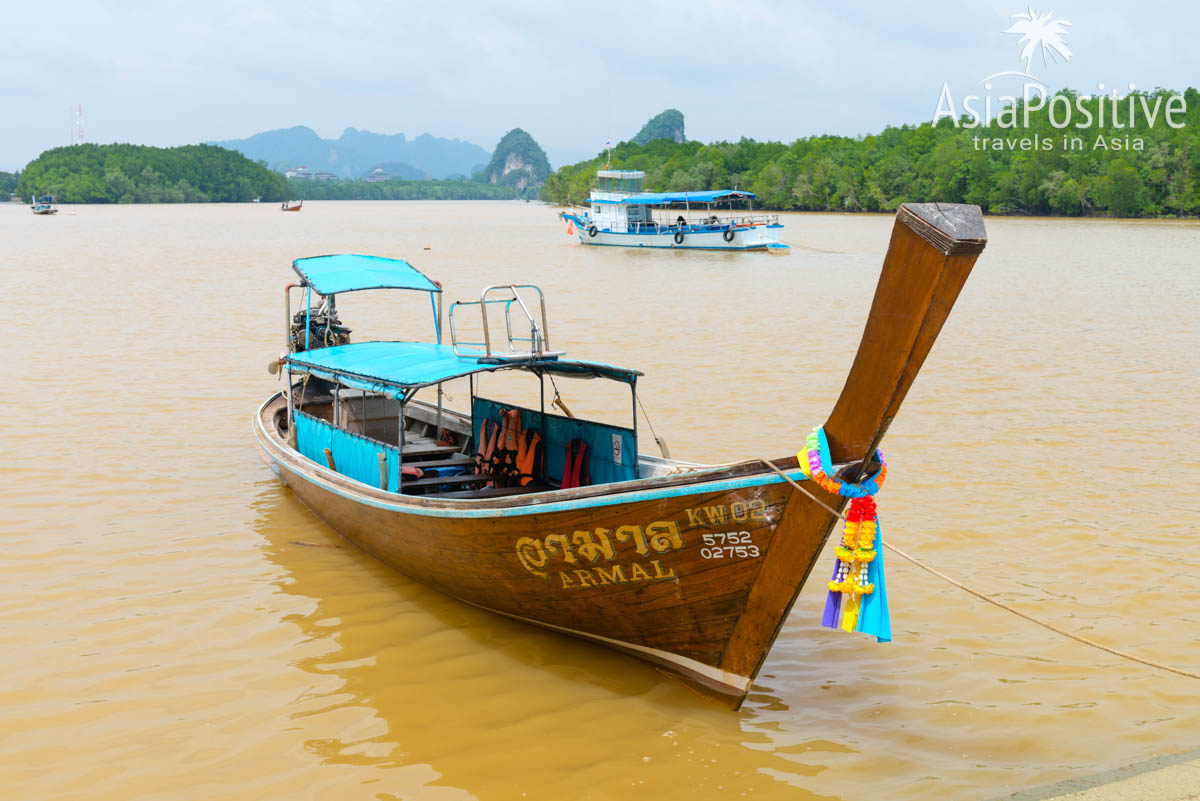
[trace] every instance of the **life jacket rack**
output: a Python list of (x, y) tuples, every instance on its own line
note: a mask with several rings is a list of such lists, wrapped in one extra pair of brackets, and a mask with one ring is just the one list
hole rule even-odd
[(541, 434), (535, 428), (522, 428), (520, 409), (501, 409), (499, 423), (489, 417), (482, 420), (480, 426), (480, 440), (475, 458), (475, 473), (491, 477), (486, 486), (528, 486), (544, 474), (544, 448)]
[[(483, 359), (499, 362), (556, 359), (566, 351), (551, 351), (544, 293), (536, 284), (504, 284), (487, 286), (481, 293), (479, 300), (457, 301), (449, 306), (448, 317), (453, 350), (456, 356), (479, 356)], [(463, 341), (459, 339), (454, 314), (459, 307), (477, 306), (481, 315), (483, 341)], [(502, 306), (504, 315), (507, 349), (498, 343), (494, 348), (488, 318), (488, 306)], [(537, 293), (536, 315), (520, 290)], [(513, 311), (514, 306), (520, 311), (515, 334)], [(526, 326), (528, 326), (528, 336), (522, 336)], [(484, 350), (481, 357), (477, 349)]]

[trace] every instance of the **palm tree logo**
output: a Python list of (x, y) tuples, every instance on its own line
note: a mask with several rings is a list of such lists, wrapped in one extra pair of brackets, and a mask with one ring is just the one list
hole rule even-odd
[(1032, 57), (1039, 48), (1045, 65), (1048, 53), (1053, 61), (1056, 53), (1066, 61), (1070, 61), (1071, 53), (1063, 38), (1070, 33), (1065, 29), (1071, 26), (1071, 22), (1053, 19), (1053, 11), (1042, 14), (1033, 10), (1030, 5), (1027, 12), (1017, 14), (1012, 17), (1016, 22), (1004, 32), (1021, 35), (1017, 46), (1024, 45), (1019, 58), (1025, 60), (1025, 73), (1029, 73)]

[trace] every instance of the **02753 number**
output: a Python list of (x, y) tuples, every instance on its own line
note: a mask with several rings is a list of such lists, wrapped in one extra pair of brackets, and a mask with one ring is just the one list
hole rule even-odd
[(738, 558), (751, 558), (758, 557), (760, 553), (759, 547), (753, 544), (750, 533), (746, 531), (735, 532), (702, 534), (703, 546), (700, 551), (702, 558), (709, 559)]

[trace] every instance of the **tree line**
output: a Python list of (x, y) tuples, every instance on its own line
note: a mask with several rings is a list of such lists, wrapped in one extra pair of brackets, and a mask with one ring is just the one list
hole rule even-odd
[[(903, 202), (958, 202), (975, 204), (992, 214), (1151, 216), (1191, 216), (1200, 214), (1200, 92), (1190, 87), (1182, 96), (1185, 109), (1168, 126), (1162, 103), (1175, 93), (1160, 89), (1121, 100), (1117, 119), (1110, 113), (1100, 117), (1101, 98), (1086, 98), (1069, 91), (1060, 92), (1064, 101), (1012, 106), (988, 124), (968, 128), (969, 117), (887, 128), (879, 134), (857, 137), (823, 135), (803, 138), (788, 144), (747, 139), (707, 144), (659, 139), (642, 144), (622, 142), (611, 152), (611, 168), (645, 170), (644, 191), (686, 191), (740, 187), (756, 193), (760, 207), (779, 210), (846, 211), (893, 211)], [(541, 193), (544, 200), (559, 204), (586, 203), (597, 171), (607, 164), (603, 154), (591, 160), (561, 168), (550, 176)], [(1088, 127), (1060, 127), (1064, 103), (1091, 116)]]
[(62, 203), (246, 202), (255, 198), (275, 202), (288, 199), (289, 189), (285, 179), (262, 164), (253, 162), (236, 152), (209, 145), (194, 145), (166, 148), (126, 144), (83, 144), (55, 148), (44, 152), (21, 171), (16, 191), (22, 198), (49, 194)]

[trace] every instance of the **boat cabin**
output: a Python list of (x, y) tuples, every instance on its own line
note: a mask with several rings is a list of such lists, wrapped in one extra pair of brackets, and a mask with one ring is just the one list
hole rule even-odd
[[(597, 174), (598, 186), (590, 196), (585, 229), (595, 226), (600, 233), (660, 234), (717, 232), (755, 225), (773, 225), (778, 223), (777, 215), (756, 217), (751, 215), (754, 193), (729, 189), (651, 193), (642, 191), (645, 172), (636, 170), (599, 170)], [(728, 213), (724, 216), (717, 216), (723, 210)]]
[[(565, 359), (565, 352), (551, 350), (544, 295), (535, 285), (508, 284), (486, 287), (477, 300), (452, 303), (448, 310), (450, 344), (443, 341), (442, 287), (405, 261), (360, 255), (330, 255), (293, 261), (300, 282), (287, 285), (287, 350), (274, 365), (286, 372), (291, 390), (271, 413), (280, 436), (308, 460), (358, 482), (391, 493), (465, 499), (527, 493), (631, 480), (664, 471), (664, 460), (639, 456), (636, 412), (629, 426), (587, 420), (547, 410), (547, 382), (558, 398), (556, 379), (599, 378), (628, 385), (635, 413), (637, 371), (606, 364)], [(337, 297), (366, 289), (394, 289), (428, 293), (432, 315), (432, 341), (351, 341), (351, 330), (338, 319)], [(540, 404), (522, 406), (477, 393), (481, 374), (517, 370), (538, 382)], [(466, 379), (468, 412), (447, 409), (445, 383)], [(482, 323), (481, 341), (462, 341), (459, 329), (476, 330)], [(293, 315), (291, 304), (295, 289), (304, 292), (303, 308)]]

